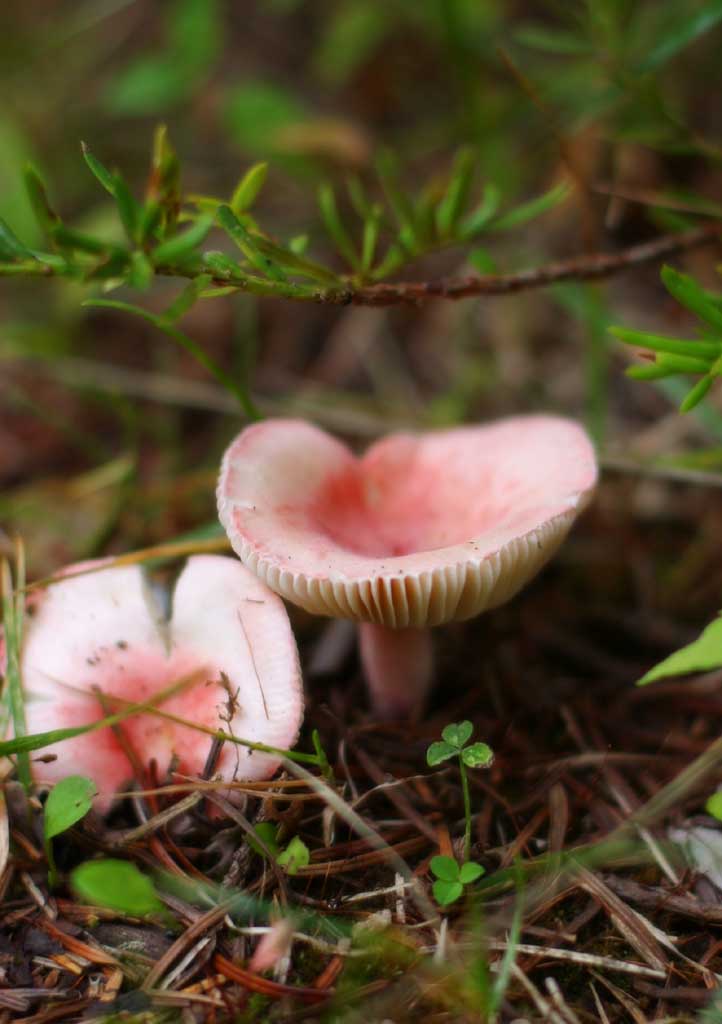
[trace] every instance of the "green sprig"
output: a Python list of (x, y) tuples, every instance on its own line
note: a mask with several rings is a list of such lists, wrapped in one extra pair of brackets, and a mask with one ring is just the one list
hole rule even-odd
[(690, 277), (666, 265), (661, 272), (662, 281), (669, 292), (677, 301), (702, 321), (700, 328), (703, 337), (699, 339), (674, 338), (617, 326), (610, 328), (610, 332), (624, 344), (640, 347), (653, 354), (653, 360), (646, 365), (634, 365), (625, 372), (631, 378), (644, 381), (655, 381), (678, 375), (701, 375), (699, 379), (687, 393), (680, 404), (680, 412), (685, 413), (691, 411), (704, 399), (718, 376), (722, 375), (722, 297), (711, 294)]
[(465, 817), (464, 850), (465, 861), (469, 861), (471, 849), (471, 807), (467, 768), (488, 768), (494, 760), (493, 750), (485, 743), (477, 742), (467, 745), (473, 733), (473, 724), (466, 720), (461, 722), (447, 725), (442, 732), (442, 740), (432, 743), (427, 750), (427, 765), (435, 766), (454, 757), (458, 758), (462, 787)]

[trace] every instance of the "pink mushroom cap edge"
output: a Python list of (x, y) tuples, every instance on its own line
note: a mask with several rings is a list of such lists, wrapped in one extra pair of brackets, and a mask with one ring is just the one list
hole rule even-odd
[[(235, 559), (211, 555), (191, 557), (179, 576), (172, 597), (172, 614), (168, 623), (160, 622), (139, 566), (102, 568), (108, 560), (75, 564), (63, 570), (64, 578), (35, 595), (26, 621), (21, 660), (27, 732), (34, 733), (86, 724), (106, 716), (96, 690), (123, 701), (148, 702), (161, 690), (198, 673), (198, 680), (157, 706), (165, 712), (252, 741), (288, 750), (296, 741), (303, 715), (303, 690), (297, 649), (283, 601)], [(105, 813), (115, 792), (134, 775), (131, 765), (114, 732), (108, 727), (49, 746), (32, 755), (35, 782), (53, 783), (70, 774), (84, 774), (95, 781), (98, 792), (96, 807)], [(121, 726), (132, 748), (146, 766), (155, 759), (160, 780), (173, 763), (184, 776), (201, 774), (213, 739), (208, 734), (145, 712), (125, 719)], [(279, 765), (278, 758), (225, 741), (215, 771), (226, 781), (270, 778)], [(47, 763), (36, 758), (51, 754), (57, 758)], [(4, 652), (0, 644), (0, 667), (4, 667)], [(222, 718), (232, 708), (230, 722)]]
[(322, 430), (302, 420), (276, 419), (249, 426), (233, 442), (223, 458), (217, 493), (220, 518), (240, 559), (276, 592), (312, 613), (377, 623), (391, 628), (424, 627), (469, 618), (512, 597), (552, 556), (592, 494), (598, 475), (593, 445), (581, 425), (549, 414), (506, 418), (493, 423), (418, 434), (393, 434), (371, 446), (361, 458)]

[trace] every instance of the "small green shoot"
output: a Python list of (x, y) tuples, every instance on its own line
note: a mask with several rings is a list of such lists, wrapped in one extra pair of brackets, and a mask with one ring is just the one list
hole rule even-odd
[(707, 626), (696, 640), (674, 652), (639, 679), (637, 685), (642, 686), (667, 677), (710, 671), (722, 666), (722, 615)]
[(300, 868), (307, 866), (310, 862), (310, 851), (303, 841), (298, 836), (294, 836), (286, 848), (277, 858), (277, 863), (286, 870), (289, 875), (295, 875)]
[(268, 168), (267, 161), (253, 164), (240, 180), (233, 193), (230, 203), (231, 210), (237, 216), (249, 210), (255, 201), (266, 179)]
[(96, 792), (95, 782), (84, 776), (74, 775), (67, 777), (56, 784), (49, 793), (44, 810), (44, 844), (49, 870), (48, 876), (50, 887), (56, 886), (58, 876), (53, 854), (52, 839), (70, 828), (84, 817), (92, 807), (92, 799)]
[(469, 885), (478, 880), (485, 872), (483, 866), (475, 862), (467, 861), (460, 865), (452, 856), (439, 855), (432, 858), (430, 862), (430, 869), (435, 878), (432, 888), (434, 897), (441, 906), (446, 906), (456, 901), (462, 896), (465, 886)]
[(115, 910), (137, 917), (164, 912), (164, 906), (157, 894), (152, 881), (130, 862), (111, 858), (84, 862), (71, 873), (71, 884), (79, 899), (85, 902)]
[(701, 339), (671, 338), (620, 327), (610, 327), (611, 333), (625, 344), (641, 347), (654, 355), (654, 359), (642, 365), (634, 365), (627, 370), (627, 376), (638, 380), (655, 381), (678, 375), (699, 375), (700, 379), (687, 392), (680, 405), (680, 412), (685, 413), (691, 411), (704, 399), (716, 379), (722, 375), (722, 305), (718, 296), (706, 291), (692, 278), (666, 265), (661, 272), (662, 281), (670, 294), (683, 306), (701, 321), (700, 328)]
[(718, 821), (722, 822), (722, 791), (717, 791), (709, 797), (705, 804), (705, 810)]
[(269, 853), (276, 859), (281, 852), (281, 848), (277, 841), (278, 826), (274, 822), (267, 821), (256, 824), (253, 830), (257, 839), (248, 834), (247, 839), (248, 844), (255, 853), (262, 857), (266, 858)]
[(303, 841), (297, 836), (292, 839), (283, 851), (278, 841), (278, 826), (272, 822), (262, 822), (253, 827), (257, 840), (251, 834), (247, 838), (248, 845), (260, 856), (267, 859), (270, 854), (279, 866), (285, 869), (290, 876), (296, 874), (299, 868), (304, 867), (310, 863), (310, 851)]
[(465, 861), (469, 861), (471, 848), (471, 816), (470, 795), (466, 768), (487, 768), (492, 764), (494, 756), (490, 746), (480, 741), (466, 746), (473, 733), (473, 724), (467, 720), (459, 723), (448, 724), (442, 731), (442, 740), (432, 743), (427, 750), (427, 764), (432, 767), (452, 758), (458, 757), (463, 793), (465, 817), (464, 850)]

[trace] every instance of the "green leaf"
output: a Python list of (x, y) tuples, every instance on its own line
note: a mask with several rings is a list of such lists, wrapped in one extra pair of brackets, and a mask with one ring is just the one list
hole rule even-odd
[(722, 332), (722, 311), (700, 285), (687, 275), (681, 273), (670, 266), (664, 266), (661, 272), (661, 278), (666, 288), (675, 299), (702, 319), (716, 330)]
[(212, 280), (211, 275), (207, 274), (202, 274), (189, 282), (167, 309), (163, 312), (163, 319), (168, 322), (174, 322), (181, 318), (199, 299)]
[(271, 822), (262, 822), (254, 826), (253, 830), (256, 836), (262, 841), (266, 848), (264, 849), (250, 834), (246, 836), (247, 844), (260, 856), (267, 857), (266, 849), (268, 850), (273, 857), (277, 858), (281, 851), (276, 838), (278, 826)]
[(722, 19), (722, 0), (709, 0), (696, 11), (691, 11), (686, 5), (675, 10), (676, 4), (672, 8), (675, 12), (673, 19), (655, 34), (656, 43), (639, 64), (637, 69), (643, 73), (656, 70), (681, 51), (717, 25)]
[(251, 208), (261, 189), (267, 177), (268, 167), (268, 162), (260, 162), (255, 164), (246, 172), (237, 185), (230, 202), (231, 209), (237, 216)]
[(459, 750), (463, 747), (470, 738), (473, 732), (473, 726), (470, 721), (466, 720), (459, 723), (452, 723), (446, 726), (442, 731), (442, 737), (444, 741)]
[(675, 375), (675, 371), (667, 368), (662, 367), (655, 363), (641, 365), (637, 365), (629, 367), (625, 370), (625, 375), (632, 379), (643, 381), (649, 381), (660, 380)]
[(57, 246), (66, 249), (94, 254), (113, 253), (123, 253), (126, 258), (128, 253), (119, 247), (92, 236), (80, 232), (63, 224), (59, 224), (53, 229), (52, 236)]
[(164, 209), (161, 203), (156, 199), (150, 199), (140, 208), (137, 235), (139, 244), (143, 245), (162, 235), (162, 224), (164, 216)]
[(111, 196), (115, 196), (114, 188), (115, 186), (113, 174), (94, 156), (85, 142), (81, 142), (82, 153), (86, 163), (91, 171), (104, 188), (109, 192)]
[(479, 879), (485, 872), (483, 866), (474, 862), (466, 862), (461, 867), (459, 873), (459, 881), (464, 885), (470, 884)]
[(695, 641), (672, 654), (645, 674), (636, 685), (644, 685), (666, 677), (708, 671), (722, 666), (722, 616), (709, 624)]
[(722, 352), (722, 341), (706, 341), (671, 338), (641, 331), (612, 326), (608, 331), (625, 344), (645, 348), (655, 352), (713, 359), (718, 357)]
[(142, 216), (140, 230), (141, 241), (148, 239), (156, 227), (154, 213), (155, 207), (159, 208), (166, 234), (175, 230), (180, 204), (180, 165), (179, 160), (168, 137), (167, 127), (162, 124), (157, 126), (154, 135), (151, 162), (151, 171), (146, 192), (147, 203)]
[(319, 206), (326, 229), (344, 258), (352, 268), (358, 270), (361, 264), (360, 260), (350, 236), (340, 217), (333, 188), (329, 183), (323, 183), (319, 186), (318, 195)]
[(96, 786), (92, 779), (77, 774), (63, 779), (51, 789), (44, 807), (44, 834), (47, 841), (67, 830), (84, 817), (92, 807), (92, 799), (96, 792)]
[(429, 746), (427, 750), (427, 764), (430, 766), (435, 766), (448, 759), (457, 756), (459, 752), (457, 748), (445, 742), (437, 741)]
[(152, 252), (152, 259), (155, 264), (169, 264), (185, 256), (196, 249), (205, 238), (215, 223), (215, 218), (213, 214), (208, 214), (198, 218), (191, 227), (158, 245)]
[(286, 848), (277, 858), (277, 862), (280, 866), (284, 867), (289, 875), (295, 875), (300, 868), (307, 866), (310, 862), (310, 852), (304, 842), (296, 835), (290, 842)]
[(288, 248), (295, 256), (303, 256), (308, 248), (310, 240), (308, 234), (301, 234), (295, 236), (288, 241)]
[(326, 268), (293, 252), (290, 248), (284, 249), (260, 234), (252, 234), (252, 241), (262, 256), (269, 258), (276, 264), (291, 275), (302, 276), (327, 284), (339, 286), (340, 282), (338, 276)]
[(130, 240), (135, 242), (140, 216), (140, 209), (127, 184), (120, 174), (114, 174), (113, 179), (113, 193), (121, 221)]
[(468, 254), (468, 260), (475, 269), (483, 276), (498, 274), (498, 267), (496, 262), (493, 257), (486, 248), (478, 247)]
[(489, 224), (496, 213), (501, 199), (501, 193), (498, 187), (492, 183), (487, 183), (484, 188), (481, 202), (473, 212), (464, 220), (459, 233), (462, 239), (468, 240), (479, 234)]
[(52, 238), (53, 229), (60, 224), (60, 218), (50, 205), (47, 194), (46, 187), (39, 173), (31, 164), (27, 164), (24, 170), (23, 176), (27, 194), (37, 220), (44, 233)]
[(154, 268), (145, 253), (140, 250), (135, 250), (130, 255), (130, 261), (127, 276), (127, 283), (133, 288), (140, 291), (146, 291), (151, 285), (154, 275)]
[(711, 374), (701, 379), (687, 394), (680, 405), (680, 413), (687, 413), (696, 407), (704, 398), (709, 391), (715, 379), (715, 374)]
[(233, 212), (229, 206), (221, 205), (218, 209), (217, 216), (220, 224), (238, 246), (249, 261), (258, 271), (273, 280), (283, 282), (287, 281), (287, 276), (275, 262), (260, 251), (253, 238)]
[(210, 250), (203, 253), (202, 259), (203, 263), (212, 273), (214, 277), (224, 279), (244, 277), (244, 272), (240, 264), (233, 260), (226, 254), (221, 251)]
[(385, 195), (401, 229), (399, 240), (406, 251), (413, 252), (419, 245), (418, 233), (413, 205), (398, 182), (398, 163), (394, 155), (390, 151), (386, 150), (380, 153), (377, 162), (377, 170)]
[(711, 371), (711, 365), (709, 360), (697, 359), (687, 356), (661, 354), (657, 356), (656, 363), (662, 369), (669, 370), (674, 373), (693, 374), (705, 374)]
[(133, 916), (140, 917), (164, 911), (164, 906), (157, 895), (152, 881), (133, 864), (122, 860), (109, 858), (82, 863), (71, 874), (71, 884), (78, 897), (84, 902), (113, 909)]
[(705, 809), (711, 816), (715, 817), (718, 821), (722, 821), (722, 792), (717, 792), (708, 798), (705, 804)]
[(561, 183), (542, 195), (503, 214), (490, 223), (490, 229), (496, 232), (518, 227), (541, 215), (559, 204), (568, 194), (569, 189), (567, 183)]
[(35, 259), (33, 253), (19, 240), (6, 222), (0, 218), (0, 258), (9, 260), (26, 259)]
[(467, 204), (476, 162), (475, 151), (468, 146), (460, 150), (455, 159), (451, 177), (447, 190), (436, 210), (436, 225), (438, 234), (441, 239), (452, 237), (458, 220)]
[(141, 213), (139, 205), (132, 195), (128, 186), (120, 174), (110, 172), (90, 151), (85, 143), (81, 143), (84, 159), (93, 173), (103, 186), (115, 199), (121, 221), (130, 240), (135, 241)]
[(382, 214), (381, 207), (375, 204), (364, 220), (362, 244), (361, 263), (361, 269), (363, 273), (368, 273), (372, 267), (376, 251)]
[(463, 886), (459, 881), (453, 882), (438, 880), (433, 883), (432, 889), (434, 897), (439, 904), (443, 906), (449, 905), (459, 899), (463, 893)]
[(431, 870), (435, 877), (443, 881), (452, 882), (458, 881), (460, 876), (460, 871), (458, 863), (453, 857), (444, 855), (439, 855), (432, 857), (429, 865)]
[(495, 758), (492, 750), (486, 743), (478, 742), (467, 747), (462, 751), (461, 756), (465, 765), (472, 768), (489, 767)]

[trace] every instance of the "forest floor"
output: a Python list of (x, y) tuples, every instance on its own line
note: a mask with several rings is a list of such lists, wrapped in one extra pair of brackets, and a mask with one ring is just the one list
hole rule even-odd
[[(696, 635), (686, 622), (714, 617), (722, 559), (719, 541), (722, 490), (696, 483), (611, 472), (555, 562), (515, 601), (474, 621), (437, 630), (438, 681), (428, 713), (417, 723), (381, 725), (369, 715), (350, 632), (294, 612), (308, 689), (307, 718), (298, 749), (310, 749), (310, 731), (317, 728), (333, 774), (241, 785), (236, 815), (221, 820), (198, 783), (177, 792), (125, 799), (105, 821), (93, 813), (54, 844), (62, 880), (78, 862), (100, 855), (129, 858), (146, 872), (162, 869), (156, 884), (170, 916), (145, 920), (82, 905), (64, 882), (49, 891), (38, 797), (27, 798), (18, 782), (5, 784), (11, 841), (2, 876), (0, 1021), (111, 1020), (405, 1020), (423, 1014), (430, 1021), (555, 1021), (687, 1021), (709, 1003), (722, 973), (722, 833), (703, 805), (722, 778), (720, 672), (638, 689), (633, 683), (654, 663)], [(472, 856), (486, 871), (456, 903), (441, 909), (432, 898), (429, 862), (438, 853), (462, 858), (463, 796), (456, 766), (427, 767), (426, 750), (448, 723), (471, 720), (475, 738), (490, 743), (496, 757), (490, 770), (471, 771)], [(297, 834), (310, 850), (310, 862), (291, 875), (273, 865), (244, 841), (248, 825), (275, 821), (280, 845)], [(272, 973), (250, 970), (247, 960), (270, 922), (291, 919), (293, 935), (277, 928), (284, 952)]]

